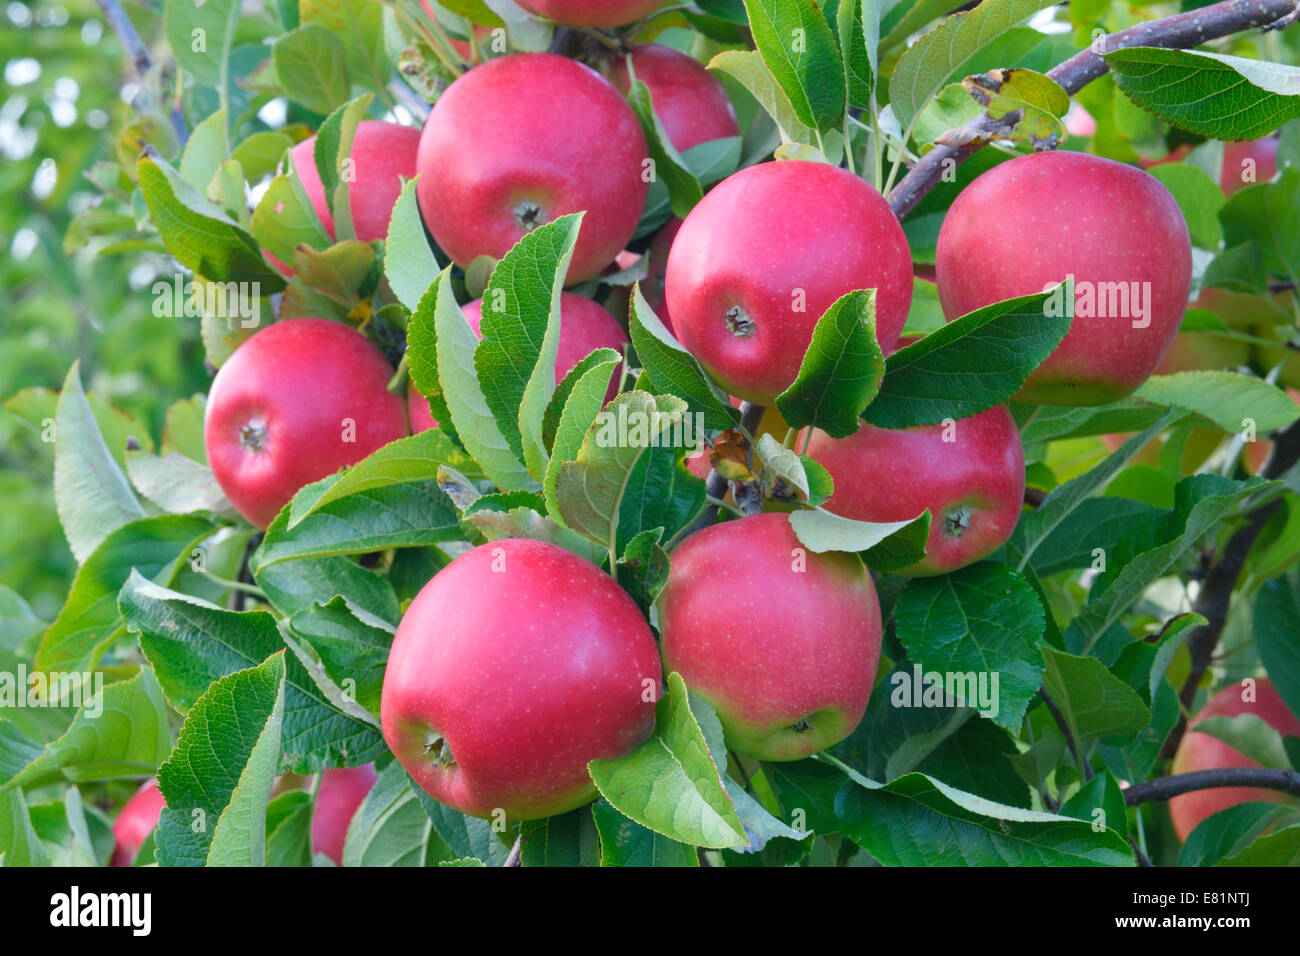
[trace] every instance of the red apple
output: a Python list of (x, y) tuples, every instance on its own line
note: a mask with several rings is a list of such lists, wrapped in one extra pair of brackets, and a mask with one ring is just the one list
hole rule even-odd
[(1274, 134), (1256, 140), (1225, 143), (1220, 185), (1225, 194), (1230, 195), (1246, 186), (1270, 181), (1276, 174), (1279, 139)]
[(1016, 526), (1024, 500), (1025, 474), (1023, 450), (1015, 422), (1004, 406), (997, 406), (983, 413), (950, 423), (895, 430), (883, 429), (864, 423), (856, 433), (846, 439), (834, 439), (816, 430), (806, 452), (829, 470), (835, 490), (824, 506), (834, 513), (858, 520), (882, 522), (909, 520), (928, 508), (932, 519), (925, 558), (900, 573), (914, 575), (933, 575), (952, 571), (988, 556), (1007, 540)]
[(205, 446), (214, 476), (236, 510), (254, 525), (265, 528), (301, 487), (357, 462), (383, 446), (407, 434), (407, 419), (402, 399), (386, 390), (394, 370), (377, 348), (353, 328), (338, 322), (314, 318), (296, 318), (271, 324), (243, 343), (219, 370), (210, 389), (205, 416)]
[[(695, 59), (670, 47), (658, 44), (636, 44), (631, 47), (630, 54), (636, 77), (648, 87), (654, 109), (673, 147), (681, 153), (702, 142), (740, 135), (733, 106), (725, 90), (715, 77)], [(610, 80), (625, 96), (630, 86), (627, 59), (616, 55), (610, 67)]]
[(559, 23), (577, 26), (608, 28), (622, 26), (643, 19), (663, 4), (664, 0), (518, 0), (524, 9)]
[(671, 245), (666, 278), (666, 302), (677, 336), (719, 384), (739, 397), (768, 406), (796, 377), (816, 323), (828, 307), (848, 291), (877, 288), (877, 336), (885, 350), (892, 349), (905, 322), (911, 299), (913, 270), (905, 235), (884, 198), (857, 176), (821, 162), (780, 161), (746, 168), (719, 183), (687, 216)]
[(343, 851), (347, 833), (353, 817), (378, 778), (373, 764), (354, 768), (331, 768), (324, 770), (312, 813), (311, 824), (311, 845), (313, 854), (324, 854), (337, 865), (342, 865)]
[(575, 809), (596, 795), (586, 764), (595, 759), (613, 759), (628, 753), (651, 735), (662, 674), (653, 635), (636, 604), (611, 576), (566, 549), (536, 540), (508, 539), (482, 545), (455, 559), (421, 590), (402, 619), (392, 645), (380, 702), (384, 739), (416, 782), (437, 800), (461, 812), (485, 818), (502, 809), (510, 820), (541, 818)]
[[(416, 173), (416, 155), (420, 140), (420, 131), (393, 123), (364, 119), (358, 125), (349, 157), (353, 164), (349, 186), (349, 204), (357, 239), (367, 242), (386, 239), (393, 208), (402, 188), (401, 178), (412, 179)], [(297, 174), (318, 217), (331, 237), (336, 237), (330, 201), (325, 195), (314, 157), (316, 137), (312, 136), (293, 147), (291, 155)]]
[(413, 382), (408, 384), (406, 396), (407, 402), (407, 409), (411, 434), (417, 434), (438, 427), (438, 423), (433, 417), (428, 400), (417, 390)]
[(1001, 300), (1036, 293), (1073, 275), (1076, 281), (1075, 319), (1063, 342), (1029, 378), (1017, 397), (1026, 402), (1072, 405), (1100, 405), (1128, 395), (1152, 374), (1176, 335), (1187, 305), (1191, 273), (1191, 249), (1186, 224), (1175, 199), (1158, 180), (1134, 167), (1083, 153), (1060, 151), (1025, 155), (985, 171), (960, 193), (943, 221), (937, 242), (936, 267), (941, 305), (949, 321)]
[(1096, 134), (1098, 126), (1095, 118), (1081, 105), (1075, 102), (1070, 107), (1065, 117), (1066, 130), (1069, 135), (1084, 138), (1090, 138)]
[(596, 72), (576, 61), (546, 53), (509, 54), (473, 68), (452, 83), (434, 105), (420, 140), (417, 164), (420, 176), (416, 191), (424, 219), (439, 246), (463, 268), (482, 255), (500, 259), (527, 231), (566, 214), (586, 211), (568, 274), (570, 284), (597, 275), (626, 246), (642, 214), (648, 185), (642, 177), (642, 163), (649, 154), (638, 119), (618, 92)]
[(872, 580), (857, 555), (837, 552), (818, 554), (807, 550), (796, 537), (787, 514), (768, 513), (719, 523), (691, 535), (672, 552), (669, 581), (658, 601), (664, 672), (677, 671), (689, 688), (716, 708), (731, 750), (762, 760), (797, 760), (833, 745), (851, 733), (865, 712), (879, 662), (882, 627), (880, 608)]
[(130, 866), (149, 836), (157, 826), (165, 803), (156, 779), (150, 779), (125, 803), (113, 824), (115, 846), (110, 865), (116, 867)]
[[(1216, 737), (1192, 730), (1199, 722), (1209, 717), (1254, 714), (1283, 735), (1300, 736), (1300, 721), (1287, 707), (1269, 680), (1260, 678), (1254, 682), (1254, 701), (1243, 700), (1244, 688), (1239, 684), (1231, 684), (1220, 691), (1207, 703), (1190, 723), (1174, 757), (1172, 772), (1178, 774), (1208, 769), (1259, 766), (1256, 762)], [(1284, 802), (1287, 798), (1281, 792), (1261, 788), (1228, 787), (1195, 791), (1172, 798), (1168, 803), (1174, 829), (1180, 840), (1185, 840), (1197, 825), (1212, 814), (1238, 804), (1251, 801)]]

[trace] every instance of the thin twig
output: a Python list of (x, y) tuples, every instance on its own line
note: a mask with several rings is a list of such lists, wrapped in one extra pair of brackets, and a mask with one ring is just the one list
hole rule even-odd
[(1203, 770), (1168, 776), (1130, 786), (1123, 791), (1126, 806), (1132, 807), (1145, 802), (1162, 801), (1194, 791), (1231, 787), (1252, 787), (1269, 789), (1300, 796), (1300, 772), (1289, 769), (1276, 769), (1260, 767), (1233, 767)]
[[(118, 0), (97, 0), (98, 5), (129, 56), (138, 75), (143, 79), (152, 67), (152, 61), (146, 45), (120, 4)], [(189, 136), (188, 126), (178, 108), (173, 106), (170, 112), (170, 120), (179, 143), (184, 144)]]
[(1064, 718), (1062, 713), (1049, 692), (1044, 687), (1040, 689), (1040, 695), (1064, 736), (1075, 761), (1086, 781), (1092, 781), (1094, 773), (1089, 763), (1084, 761), (1074, 735)]

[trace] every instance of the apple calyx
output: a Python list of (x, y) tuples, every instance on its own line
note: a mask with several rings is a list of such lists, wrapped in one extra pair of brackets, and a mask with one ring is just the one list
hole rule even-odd
[(738, 305), (734, 305), (724, 312), (724, 320), (726, 327), (735, 337), (740, 338), (752, 336), (756, 331), (756, 322)]
[(811, 731), (813, 727), (810, 719), (806, 717), (800, 719), (791, 725), (791, 729), (796, 733), (801, 734)]
[(260, 452), (266, 445), (268, 434), (265, 422), (256, 419), (239, 426), (239, 439), (242, 447), (253, 452)]
[(446, 740), (442, 735), (431, 732), (425, 741), (424, 754), (426, 758), (430, 758), (435, 769), (446, 769), (456, 766), (456, 761)]
[(528, 232), (544, 224), (548, 221), (542, 206), (533, 200), (526, 199), (519, 202), (513, 209), (514, 222), (521, 228)]
[(945, 513), (943, 520), (944, 533), (948, 537), (959, 537), (966, 531), (970, 524), (972, 516), (972, 510), (965, 505), (959, 505)]

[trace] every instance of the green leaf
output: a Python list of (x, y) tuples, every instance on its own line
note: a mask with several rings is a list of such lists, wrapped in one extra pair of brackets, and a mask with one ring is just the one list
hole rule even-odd
[(51, 862), (47, 851), (34, 830), (22, 790), (14, 788), (0, 792), (0, 864), (6, 867), (40, 867), (49, 866)]
[[(759, 53), (746, 50), (726, 50), (715, 55), (708, 65), (710, 69), (721, 70), (734, 78), (754, 97), (775, 122), (784, 141), (818, 148), (818, 133), (810, 124), (801, 121), (790, 101)], [(833, 134), (827, 134), (825, 140), (829, 143)]]
[(910, 660), (928, 672), (964, 678), (954, 681), (958, 705), (980, 707), (982, 715), (1013, 732), (1018, 730), (1030, 703), (1042, 682), (1043, 661), (1040, 643), (1045, 627), (1045, 611), (1032, 587), (1010, 568), (986, 562), (944, 576), (911, 580), (899, 596), (894, 610), (896, 633)]
[(883, 572), (899, 570), (917, 562), (924, 556), (931, 520), (928, 510), (912, 520), (878, 523), (853, 520), (831, 513), (819, 508), (791, 513), (791, 524), (800, 542), (816, 553), (831, 551), (857, 551), (869, 567)]
[(74, 362), (66, 377), (58, 402), (55, 425), (56, 432), (54, 476), (55, 503), (64, 532), (74, 556), (82, 564), (111, 531), (146, 515), (127, 479), (109, 451), (81, 386), (78, 362)]
[(437, 833), (416, 794), (414, 785), (399, 763), (393, 761), (380, 775), (351, 820), (343, 850), (342, 864), (346, 867), (389, 867), (430, 866), (453, 859), (454, 854)]
[(1035, 549), (1030, 563), (1037, 575), (1046, 576), (1062, 571), (1088, 568), (1105, 556), (1106, 549), (1136, 522), (1149, 519), (1160, 513), (1160, 509), (1147, 503), (1129, 498), (1106, 496), (1083, 500), (1075, 510), (1049, 531)]
[(293, 639), (301, 639), (310, 653), (306, 659), (298, 646), (291, 646), (328, 700), (338, 709), (374, 726), (378, 726), (382, 685), (395, 628), (392, 624), (374, 617), (352, 604), (347, 597), (337, 597), (325, 604), (317, 605), (297, 613), (286, 623), (292, 635), (285, 633), (285, 621), (280, 624), (281, 634), (288, 644)]
[(127, 470), (132, 483), (143, 496), (168, 513), (181, 515), (199, 511), (210, 511), (228, 518), (234, 518), (236, 513), (208, 467), (178, 453), (173, 453), (164, 458), (141, 451), (127, 451)]
[(1103, 54), (1119, 89), (1136, 104), (1176, 127), (1214, 139), (1247, 140), (1258, 138), (1300, 115), (1300, 96), (1295, 93), (1300, 83), (1300, 69), (1280, 64), (1202, 51), (1170, 50), (1151, 47), (1131, 47)]
[(416, 197), (417, 177), (404, 184), (393, 210), (385, 243), (384, 270), (389, 283), (398, 299), (409, 311), (416, 312), (427, 289), (441, 270), (435, 254), (427, 239)]
[(347, 558), (341, 557), (322, 558), (286, 561), (259, 568), (253, 577), (275, 609), (285, 616), (291, 616), (316, 604), (328, 604), (334, 597), (347, 596), (350, 605), (360, 608), (389, 623), (396, 624), (400, 617), (399, 603), (392, 584), (385, 578)]
[(1111, 829), (1095, 833), (1090, 824), (1072, 818), (1003, 805), (957, 789), (920, 773), (911, 773), (884, 786), (856, 775), (837, 801), (837, 812), (843, 821), (843, 832), (884, 866), (976, 865), (981, 866), (1132, 866), (1136, 863), (1127, 842)]
[(1043, 687), (1052, 696), (1076, 739), (1081, 742), (1097, 738), (1134, 734), (1146, 726), (1151, 716), (1150, 711), (1132, 688), (1107, 670), (1098, 659), (1065, 653), (1044, 645), (1044, 672)]
[(1217, 250), (1222, 239), (1222, 229), (1218, 220), (1218, 213), (1226, 200), (1217, 182), (1199, 168), (1183, 163), (1173, 162), (1155, 166), (1148, 171), (1167, 188), (1177, 201), (1186, 221), (1193, 242), (1204, 249)]
[(166, 35), (173, 54), (184, 70), (201, 83), (210, 86), (218, 86), (225, 78), (223, 74), (229, 59), (238, 26), (241, 4), (235, 0), (165, 0), (164, 6)]
[(1227, 744), (1261, 766), (1274, 769), (1289, 770), (1291, 765), (1283, 743), (1283, 737), (1279, 732), (1257, 715), (1247, 713), (1234, 716), (1218, 715), (1204, 718), (1196, 723), (1195, 730), (1209, 735)]
[(701, 186), (673, 145), (653, 107), (651, 93), (648, 87), (635, 76), (632, 57), (627, 55), (627, 67), (629, 79), (628, 101), (639, 120), (645, 135), (655, 175), (661, 179), (667, 190), (673, 215), (683, 219), (704, 195)]
[[(879, 30), (879, 4), (873, 0), (826, 0), (823, 11), (839, 48), (843, 66), (849, 105), (866, 110), (870, 108), (872, 91), (875, 84), (875, 53)], [(870, 34), (864, 29), (864, 11), (869, 22)]]
[(436, 801), (412, 782), (411, 787), (438, 835), (451, 849), (457, 858), (477, 860), (491, 866), (502, 866), (509, 852), (510, 845), (502, 841), (501, 836), (508, 836), (512, 843), (514, 838), (509, 830), (498, 832), (497, 825), (492, 821), (466, 816)]
[(221, 165), (230, 152), (227, 140), (227, 121), (225, 109), (220, 109), (195, 126), (183, 150), (179, 165), (179, 171), (182, 178), (198, 191), (205, 193)]
[(890, 355), (878, 395), (862, 415), (867, 422), (882, 428), (899, 428), (940, 423), (948, 418), (959, 420), (987, 410), (1013, 396), (1038, 365), (1052, 353), (1068, 331), (1073, 318), (1048, 306), (1060, 296), (1073, 297), (1072, 284), (1068, 281), (1046, 292), (996, 303), (963, 316)]
[(46, 628), (47, 624), (39, 619), (21, 595), (4, 585), (0, 585), (0, 649), (14, 649), (31, 637)]
[(284, 709), (285, 662), (282, 651), (258, 666), (230, 674), (213, 684), (198, 701), (184, 723), (174, 752), (158, 771), (159, 786), (167, 802), (155, 835), (157, 861), (164, 866), (264, 866), (266, 849), (265, 817), (280, 751), (280, 732)]
[[(481, 339), (473, 355), (473, 365), (484, 400), (515, 457), (525, 462), (530, 474), (540, 483), (546, 472), (548, 453), (542, 438), (545, 411), (555, 389), (555, 364), (561, 330), (561, 293), (584, 214), (570, 214), (540, 226), (522, 237), (495, 267), (483, 295), (480, 328)], [(463, 430), (453, 408), (453, 421)], [(443, 340), (439, 329), (439, 348)]]
[(1205, 370), (1152, 376), (1135, 393), (1138, 398), (1164, 405), (1184, 408), (1208, 419), (1228, 433), (1240, 432), (1252, 423), (1257, 433), (1262, 434), (1285, 427), (1300, 418), (1300, 406), (1281, 389), (1259, 378), (1235, 372)]
[[(147, 153), (139, 159), (137, 170), (141, 191), (151, 218), (169, 252), (191, 272), (217, 282), (253, 283), (258, 295), (268, 295), (284, 289), (284, 279), (264, 261), (257, 241), (220, 206), (209, 200), (183, 179), (177, 171), (156, 154)], [(210, 0), (210, 6), (219, 0)]]
[(651, 608), (667, 582), (669, 570), (669, 556), (659, 542), (663, 535), (662, 529), (648, 529), (637, 534), (629, 541), (618, 561), (617, 576), (619, 582), (629, 593), (645, 613), (649, 614)]
[(1085, 784), (1061, 806), (1060, 813), (1065, 816), (1075, 817), (1095, 825), (1109, 828), (1123, 837), (1128, 837), (1127, 813), (1122, 792), (1116, 779), (1110, 772), (1102, 771)]
[(1218, 865), (1228, 867), (1293, 867), (1300, 863), (1300, 826), (1290, 826), (1269, 833), (1258, 838), (1243, 850), (1221, 860)]
[(1255, 597), (1253, 620), (1256, 643), (1260, 659), (1277, 691), (1292, 713), (1300, 713), (1300, 646), (1294, 637), (1300, 632), (1300, 595), (1292, 582), (1285, 579), (1275, 579), (1264, 583)]
[(599, 861), (598, 835), (592, 815), (585, 806), (561, 815), (522, 823), (520, 829), (520, 865), (524, 867), (563, 867), (596, 866)]
[(171, 583), (183, 561), (196, 557), (194, 549), (215, 529), (211, 523), (195, 517), (165, 516), (141, 519), (116, 530), (105, 539), (77, 572), (66, 603), (43, 638), (35, 659), (36, 666), (45, 671), (89, 669), (112, 638), (119, 621), (116, 595), (133, 571), (164, 584)]
[(745, 0), (751, 31), (759, 53), (784, 93), (799, 120), (806, 126), (826, 132), (842, 120), (846, 104), (846, 78), (838, 43), (823, 13), (812, 0)]
[[(355, 178), (355, 169), (350, 175), (344, 175), (346, 164), (351, 154), (355, 134), (373, 97), (372, 93), (365, 93), (334, 110), (321, 125), (317, 133), (313, 149), (313, 159), (331, 210), (335, 238), (339, 241), (356, 238), (351, 215), (350, 188)], [(336, 0), (344, 4), (359, 2), (359, 0)]]
[(230, 157), (239, 164), (244, 178), (255, 183), (273, 172), (286, 152), (294, 145), (293, 139), (282, 131), (263, 130), (253, 133), (235, 146)]
[(1213, 866), (1241, 852), (1280, 818), (1290, 812), (1290, 808), (1271, 803), (1248, 802), (1236, 805), (1211, 815), (1198, 824), (1183, 844), (1178, 855), (1178, 867)]
[(1269, 274), (1295, 279), (1300, 272), (1300, 202), (1300, 171), (1286, 167), (1278, 181), (1262, 184), (1239, 190), (1221, 208), (1219, 215), (1223, 228), (1226, 247), (1230, 250), (1247, 243), (1256, 247), (1263, 258), (1263, 265)]
[(587, 431), (592, 425), (604, 404), (609, 387), (610, 377), (622, 358), (611, 349), (598, 349), (571, 371), (556, 394), (567, 393), (554, 431), (550, 455), (543, 483), (547, 511), (556, 520), (562, 519), (556, 492), (556, 486), (561, 465), (577, 456)]
[(272, 46), (272, 59), (278, 80), (290, 98), (315, 113), (328, 114), (348, 99), (350, 88), (343, 43), (333, 32), (318, 24), (305, 24), (279, 37)]
[(710, 755), (704, 734), (691, 711), (686, 686), (675, 672), (668, 677), (667, 690), (656, 705), (656, 734), (629, 754), (616, 760), (593, 760), (588, 767), (599, 792), (614, 808), (643, 826), (684, 844), (718, 848), (744, 846), (749, 842), (735, 808), (724, 788), (721, 773)]
[(50, 743), (20, 742), (11, 736), (13, 728), (5, 728), (6, 721), (0, 721), (0, 739), (5, 739), (5, 747), (0, 753), (0, 779), (5, 787), (24, 787), (60, 776), (75, 782), (150, 775), (172, 748), (164, 698), (152, 673), (146, 667), (130, 679), (93, 688), (88, 678), (78, 696), (83, 702), (66, 731)]
[(320, 251), (330, 247), (333, 241), (322, 225), (308, 197), (294, 165), (287, 164), (287, 172), (274, 178), (252, 213), (252, 230), (258, 241), (283, 262), (295, 265), (295, 252), (301, 245)]
[(1029, 69), (997, 69), (962, 80), (962, 86), (993, 119), (1001, 122), (1001, 134), (1014, 141), (1038, 144), (1051, 144), (1065, 137), (1063, 117), (1070, 105), (1069, 95), (1050, 77)]
[(386, 55), (383, 35), (382, 6), (366, 0), (300, 0), (298, 5), (301, 24), (319, 24), (342, 41), (348, 75), (354, 83), (373, 89), (384, 87), (390, 78), (391, 68)]
[(619, 812), (605, 800), (601, 799), (592, 804), (592, 812), (599, 837), (602, 866), (633, 867), (699, 867), (697, 848), (671, 839), (643, 826)]
[(985, 0), (974, 9), (950, 16), (907, 48), (899, 58), (890, 79), (890, 98), (893, 112), (905, 131), (926, 102), (944, 86), (955, 73), (961, 70), (988, 44), (1021, 22), (1053, 4), (1051, 0)]
[(707, 500), (706, 482), (686, 469), (684, 462), (684, 450), (680, 447), (650, 446), (640, 457), (627, 478), (618, 512), (616, 551), (621, 551), (638, 535), (646, 530), (662, 531), (664, 541), (668, 542), (693, 523), (703, 510)]
[(875, 335), (875, 289), (849, 292), (832, 304), (818, 320), (795, 381), (775, 401), (783, 420), (793, 428), (816, 427), (835, 438), (846, 438), (858, 430), (861, 415), (879, 392), (885, 361)]

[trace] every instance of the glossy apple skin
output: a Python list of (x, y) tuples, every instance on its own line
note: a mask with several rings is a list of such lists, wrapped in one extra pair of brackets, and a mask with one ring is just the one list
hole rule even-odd
[(977, 177), (956, 199), (941, 225), (936, 252), (936, 274), (942, 308), (949, 321), (996, 302), (1041, 291), (1073, 274), (1078, 283), (1150, 282), (1150, 325), (1134, 329), (1134, 316), (1077, 317), (1062, 343), (1030, 377), (1017, 397), (1024, 402), (1091, 406), (1116, 400), (1132, 392), (1153, 373), (1176, 334), (1188, 302), (1191, 274), (1191, 253), (1187, 227), (1175, 199), (1159, 181), (1135, 167), (1083, 153), (1060, 151), (1030, 154), (1001, 164)]
[(110, 865), (116, 867), (130, 866), (144, 843), (157, 826), (166, 803), (155, 778), (145, 782), (124, 805), (113, 824), (115, 846)]
[[(636, 44), (631, 47), (631, 58), (636, 77), (648, 87), (655, 112), (673, 146), (679, 153), (703, 142), (740, 135), (732, 103), (725, 90), (715, 77), (698, 61), (675, 49), (659, 44)], [(611, 64), (610, 80), (625, 96), (630, 86), (626, 57), (616, 56)]]
[[(877, 288), (877, 335), (884, 349), (893, 349), (905, 322), (912, 295), (912, 264), (904, 232), (883, 198), (864, 181), (842, 169), (807, 160), (764, 163), (739, 171), (712, 189), (687, 216), (671, 245), (666, 278), (666, 302), (678, 338), (721, 386), (740, 398), (768, 405), (794, 381), (818, 318), (842, 295), (856, 289)], [(737, 308), (749, 320), (738, 324), (734, 318)]]
[[(561, 292), (561, 329), (554, 369), (557, 383), (581, 360), (597, 348), (610, 348), (621, 354), (629, 341), (625, 331), (608, 311), (593, 301), (575, 293)], [(412, 433), (418, 433), (438, 426), (426, 401), (414, 387), (408, 387), (407, 400)], [(477, 299), (460, 308), (472, 330), (481, 337), (480, 327), (483, 299)], [(606, 402), (616, 396), (620, 372), (617, 368), (612, 374)]]
[[(678, 672), (688, 687), (716, 707), (730, 749), (756, 759), (779, 761), (800, 759), (835, 744), (852, 732), (865, 712), (879, 662), (882, 624), (879, 603), (870, 576), (857, 555), (841, 553), (816, 554), (804, 548), (791, 528), (788, 515), (771, 513), (718, 523), (688, 537), (672, 554), (669, 582), (658, 600), (664, 673)], [(796, 554), (803, 555), (804, 570), (796, 570)]]
[[(416, 171), (416, 157), (420, 139), (420, 130), (382, 121), (364, 120), (358, 125), (350, 155), (355, 179), (349, 185), (349, 201), (356, 238), (368, 242), (386, 238), (393, 208), (401, 190), (401, 177), (414, 178)], [(314, 159), (316, 137), (312, 136), (293, 147), (291, 155), (297, 174), (318, 217), (331, 238), (336, 237), (333, 216)]]
[[(1225, 143), (1220, 182), (1221, 188), (1227, 196), (1247, 186), (1270, 181), (1277, 173), (1277, 152), (1280, 139), (1271, 135), (1256, 140)], [(1254, 161), (1253, 178), (1249, 183), (1243, 179), (1249, 161)]]
[[(1269, 680), (1261, 678), (1255, 681), (1255, 701), (1242, 701), (1243, 687), (1232, 683), (1214, 695), (1190, 723), (1188, 731), (1181, 740), (1172, 765), (1173, 774), (1219, 768), (1260, 766), (1256, 762), (1229, 745), (1210, 735), (1192, 730), (1200, 721), (1212, 716), (1236, 716), (1249, 713), (1257, 716), (1283, 735), (1300, 736), (1300, 721), (1287, 707)], [(1244, 802), (1284, 802), (1287, 798), (1277, 791), (1260, 788), (1228, 787), (1196, 791), (1171, 798), (1169, 802), (1171, 819), (1178, 838), (1183, 841), (1199, 823), (1214, 813)]]
[(535, 226), (572, 212), (586, 211), (566, 281), (573, 283), (594, 276), (615, 259), (633, 234), (644, 207), (648, 185), (642, 178), (642, 163), (649, 154), (638, 119), (616, 89), (592, 69), (573, 60), (544, 52), (505, 55), (474, 67), (451, 84), (432, 109), (419, 142), (417, 198), (426, 223), (440, 247), (463, 268), (482, 254), (500, 259), (528, 229), (520, 218), (533, 213)]
[[(402, 619), (391, 649), (381, 700), (381, 720), (385, 740), (415, 781), (438, 801), (472, 816), (488, 817), (501, 808), (512, 821), (560, 814), (590, 801), (596, 793), (586, 766), (591, 760), (621, 757), (649, 737), (654, 726), (654, 704), (662, 679), (657, 649), (648, 624), (630, 596), (595, 566), (559, 546), (533, 540), (509, 539), (484, 544), (455, 559), (422, 589)], [(427, 751), (433, 735), (440, 733), (455, 762), (441, 767)]]
[(834, 439), (816, 430), (806, 452), (830, 471), (835, 489), (825, 506), (831, 512), (858, 520), (884, 522), (912, 519), (928, 508), (932, 519), (926, 555), (920, 562), (898, 573), (921, 576), (945, 573), (975, 562), (995, 551), (1009, 538), (1020, 516), (1024, 498), (1025, 470), (1022, 443), (1013, 419), (1004, 406), (997, 406), (985, 412), (953, 423), (949, 435), (955, 440), (944, 442), (946, 427), (942, 424), (897, 430), (883, 429), (864, 423), (850, 438)]
[(643, 19), (663, 4), (664, 0), (528, 0), (519, 4), (525, 9), (562, 24), (603, 28), (618, 27)]
[(323, 854), (333, 861), (336, 866), (342, 865), (343, 851), (347, 833), (353, 817), (378, 778), (373, 766), (369, 764), (354, 768), (329, 768), (324, 770), (313, 810), (311, 822), (311, 845), (313, 854)]
[(299, 488), (357, 462), (383, 446), (407, 434), (407, 418), (402, 398), (386, 391), (394, 371), (379, 350), (357, 331), (339, 322), (313, 318), (297, 318), (273, 323), (245, 341), (219, 370), (210, 389), (205, 415), (205, 446), (213, 474), (237, 511), (253, 524), (265, 529)]

